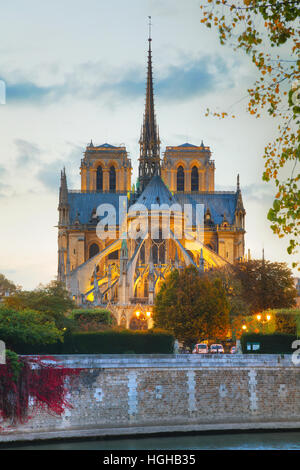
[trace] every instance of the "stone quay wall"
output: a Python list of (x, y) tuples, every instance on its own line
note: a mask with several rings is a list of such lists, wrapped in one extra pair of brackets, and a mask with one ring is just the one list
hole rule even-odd
[(95, 436), (117, 436), (128, 434), (192, 431), (247, 429), (300, 429), (300, 367), (293, 364), (291, 356), (261, 355), (189, 355), (87, 355), (55, 356), (57, 362), (65, 367), (82, 369), (79, 375), (74, 378), (67, 397), (73, 408), (67, 409), (62, 416), (51, 415), (43, 411), (29, 410), (32, 417), (28, 422), (14, 426), (7, 422), (0, 422), (0, 442), (6, 441)]

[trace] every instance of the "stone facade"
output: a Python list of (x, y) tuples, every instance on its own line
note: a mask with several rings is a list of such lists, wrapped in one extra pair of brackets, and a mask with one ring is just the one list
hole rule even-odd
[(32, 418), (25, 424), (12, 428), (7, 427), (10, 423), (0, 423), (3, 428), (1, 440), (6, 440), (93, 435), (109, 435), (215, 429), (287, 428), (300, 427), (300, 380), (299, 367), (294, 366), (290, 356), (246, 355), (202, 357), (192, 355), (118, 356), (56, 356), (64, 366), (82, 369), (69, 391), (68, 398), (74, 408), (66, 410), (62, 417), (53, 416), (41, 411), (34, 413)]

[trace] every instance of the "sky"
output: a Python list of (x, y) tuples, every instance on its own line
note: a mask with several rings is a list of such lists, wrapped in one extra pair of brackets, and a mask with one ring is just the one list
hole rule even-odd
[[(70, 189), (80, 189), (79, 166), (85, 147), (92, 139), (95, 146), (108, 142), (113, 145), (125, 144), (133, 163), (133, 183), (137, 176), (139, 148), (138, 143), (144, 108), (147, 52), (148, 16), (152, 16), (152, 38), (155, 108), (162, 144), (162, 155), (167, 145), (178, 145), (188, 142), (198, 146), (202, 141), (211, 148), (216, 167), (216, 190), (234, 190), (239, 172), (246, 217), (246, 252), (249, 248), (253, 258), (260, 258), (264, 247), (266, 258), (272, 261), (284, 261), (290, 266), (297, 257), (286, 253), (287, 241), (276, 237), (271, 230), (266, 215), (273, 201), (274, 189), (271, 184), (262, 181), (264, 146), (276, 137), (276, 121), (265, 115), (259, 120), (246, 113), (247, 91), (256, 78), (256, 71), (249, 58), (219, 44), (217, 34), (200, 23), (202, 0), (84, 0), (53, 0), (49, 2), (15, 0), (2, 3), (0, 21), (0, 79), (6, 84), (6, 104), (0, 104), (0, 202), (1, 216), (0, 245), (0, 272), (25, 289), (33, 289), (40, 283), (49, 283), (57, 274), (57, 213), (60, 171), (65, 165)], [(207, 110), (232, 112), (237, 118), (223, 120), (204, 116)]]

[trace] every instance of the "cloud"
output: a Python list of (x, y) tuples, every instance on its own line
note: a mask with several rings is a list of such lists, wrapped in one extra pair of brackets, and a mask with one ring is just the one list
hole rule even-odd
[(196, 61), (182, 65), (174, 66), (170, 68), (166, 77), (158, 81), (156, 88), (157, 90), (157, 94), (163, 98), (175, 100), (182, 100), (191, 98), (197, 96), (203, 95), (222, 85), (226, 87), (231, 87), (233, 83), (228, 80), (228, 70), (224, 62), (218, 59), (213, 60), (206, 57)]
[(36, 163), (41, 155), (42, 152), (38, 146), (32, 142), (21, 139), (15, 139), (14, 142), (17, 148), (17, 152), (16, 161), (17, 166), (27, 167), (28, 166), (32, 163)]
[(7, 169), (2, 166), (0, 166), (0, 197), (2, 198), (6, 196), (8, 190), (12, 188), (7, 184), (3, 182), (3, 178), (5, 178), (6, 180), (7, 174)]
[[(244, 201), (251, 202), (258, 202), (261, 204), (271, 205), (274, 198), (274, 194), (275, 189), (271, 184), (263, 183), (256, 183), (258, 184), (242, 185), (241, 188), (242, 196)], [(216, 184), (215, 191), (236, 191), (236, 186), (230, 185), (220, 185)]]
[(40, 168), (36, 174), (36, 178), (48, 189), (57, 191), (59, 186), (59, 179), (60, 171), (63, 167), (65, 163), (61, 160), (57, 160), (51, 163), (45, 164)]
[(20, 102), (21, 101), (39, 102), (46, 98), (50, 95), (51, 91), (51, 87), (41, 87), (32, 82), (23, 82), (19, 83), (12, 84), (8, 83), (6, 85), (6, 98), (7, 102), (13, 102), (15, 101)]
[(7, 185), (7, 184), (0, 181), (0, 198), (3, 198), (7, 196), (8, 195), (8, 191), (12, 189), (11, 186)]
[(267, 204), (271, 204), (274, 198), (274, 187), (270, 184), (264, 183), (266, 184), (263, 183), (259, 184), (253, 184), (247, 185), (242, 187), (242, 194), (249, 202), (249, 200), (253, 201)]
[[(53, 157), (51, 153), (39, 147), (36, 143), (22, 139), (15, 139), (14, 142), (17, 149), (16, 155), (13, 162), (14, 166), (13, 173), (21, 175), (20, 177), (24, 183), (20, 186), (14, 184), (18, 191), (14, 194), (18, 194), (21, 187), (28, 193), (36, 193), (37, 183), (41, 183), (44, 188), (53, 192), (57, 192), (59, 187), (60, 179), (60, 172), (65, 165), (68, 176), (68, 182), (71, 186), (78, 177), (78, 163), (82, 157), (82, 147), (66, 142), (67, 148), (65, 155), (58, 159)], [(1, 177), (5, 174), (6, 170), (4, 167), (0, 166), (0, 196), (8, 196), (8, 191), (11, 187), (1, 181)], [(1, 190), (4, 190), (2, 195)]]
[[(47, 103), (52, 103), (69, 96), (78, 99), (86, 99), (90, 100), (110, 94), (125, 99), (136, 99), (144, 96), (146, 83), (145, 71), (144, 67), (132, 66), (125, 71), (117, 68), (108, 70), (103, 69), (103, 64), (93, 63), (79, 65), (65, 77), (62, 83), (42, 86), (30, 81), (21, 81), (14, 83), (6, 82), (7, 94), (7, 102), (27, 102), (32, 104)], [(154, 85), (156, 95), (165, 100), (183, 100), (202, 95), (215, 89), (226, 89), (233, 86), (232, 72), (221, 57), (216, 55), (203, 57), (193, 60), (183, 59), (179, 64), (171, 66), (164, 71), (163, 76), (157, 75)]]
[(60, 181), (60, 172), (65, 166), (66, 168), (68, 186), (72, 187), (74, 183), (74, 179), (76, 179), (78, 175), (78, 162), (82, 156), (82, 148), (78, 146), (72, 145), (71, 150), (67, 153), (63, 159), (57, 159), (49, 163), (42, 163), (35, 175), (38, 181), (44, 185), (46, 189), (51, 190), (49, 191), (57, 192), (59, 187)]

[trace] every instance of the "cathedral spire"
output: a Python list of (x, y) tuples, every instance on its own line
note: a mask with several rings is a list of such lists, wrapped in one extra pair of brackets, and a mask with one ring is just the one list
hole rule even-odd
[(153, 83), (152, 60), (152, 55), (151, 44), (152, 40), (151, 35), (151, 17), (149, 17), (148, 59), (147, 72), (146, 100), (145, 105), (145, 111), (140, 140), (139, 178), (141, 190), (144, 189), (154, 175), (160, 174), (160, 142), (154, 109), (154, 92)]
[(66, 175), (65, 168), (61, 171), (61, 177), (59, 195), (59, 203), (58, 207), (59, 215), (59, 225), (68, 225), (69, 221), (69, 213), (68, 192), (67, 179)]
[(68, 203), (68, 194), (67, 179), (65, 170), (65, 166), (61, 172), (61, 181), (60, 188), (59, 203), (61, 204)]

